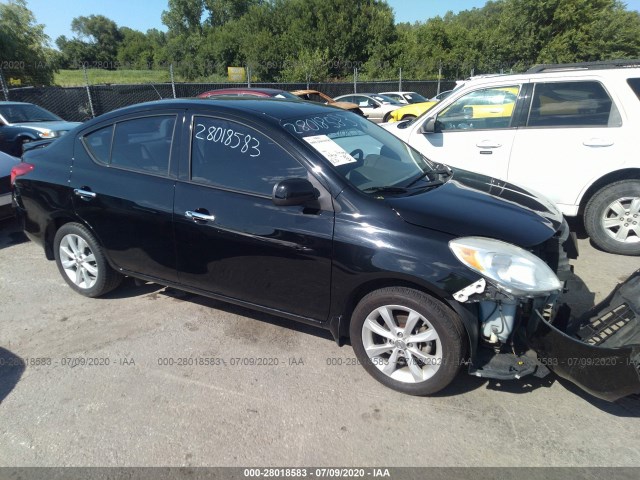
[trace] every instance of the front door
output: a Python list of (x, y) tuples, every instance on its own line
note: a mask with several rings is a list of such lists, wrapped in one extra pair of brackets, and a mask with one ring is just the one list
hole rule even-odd
[(180, 282), (209, 292), (320, 321), (327, 320), (330, 303), (330, 284), (334, 214), (331, 208), (310, 210), (297, 206), (275, 206), (271, 199), (274, 184), (286, 178), (299, 177), (313, 180), (306, 168), (264, 133), (242, 123), (202, 114), (192, 116), (190, 130), (191, 157), (185, 156), (181, 165), (180, 179), (176, 185), (174, 217)]
[(475, 90), (454, 101), (437, 113), (436, 133), (419, 133), (417, 128), (409, 141), (415, 148), (432, 160), (437, 162), (507, 180), (510, 154), (516, 130), (513, 120), (519, 86), (507, 85)]

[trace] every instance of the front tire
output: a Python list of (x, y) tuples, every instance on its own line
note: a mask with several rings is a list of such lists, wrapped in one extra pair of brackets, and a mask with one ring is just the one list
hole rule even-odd
[(413, 395), (431, 395), (447, 387), (456, 376), (462, 363), (464, 348), (464, 328), (459, 317), (441, 302), (423, 292), (403, 287), (391, 287), (372, 292), (363, 298), (353, 312), (350, 327), (351, 342), (356, 356), (367, 372), (384, 385), (401, 392)]
[(63, 278), (72, 289), (81, 294), (88, 297), (98, 297), (115, 289), (121, 282), (123, 277), (111, 268), (94, 236), (82, 225), (75, 223), (69, 223), (62, 226), (56, 233), (54, 240), (54, 251), (56, 263)]
[(609, 185), (601, 189), (591, 198), (586, 207), (584, 215), (584, 222), (587, 233), (591, 239), (599, 248), (610, 253), (626, 255), (640, 255), (640, 180), (624, 180)]
[(402, 117), (402, 121), (412, 120), (416, 118), (416, 116), (411, 114), (407, 114)]

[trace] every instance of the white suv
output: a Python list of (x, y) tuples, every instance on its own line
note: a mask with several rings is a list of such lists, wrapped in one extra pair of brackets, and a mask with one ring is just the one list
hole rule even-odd
[(640, 67), (640, 62), (616, 62), (537, 66), (524, 74), (492, 76), (470, 80), (459, 87), (445, 99), (422, 116), (412, 121), (383, 125), (390, 131), (434, 161), (504, 179), (545, 195), (555, 202), (566, 216), (583, 216), (586, 230), (593, 242), (605, 251), (621, 254), (640, 255)]

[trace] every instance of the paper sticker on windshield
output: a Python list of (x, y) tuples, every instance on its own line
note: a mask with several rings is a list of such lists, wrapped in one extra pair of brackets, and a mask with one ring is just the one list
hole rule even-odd
[(325, 157), (332, 165), (337, 166), (355, 162), (357, 161), (348, 152), (343, 149), (335, 142), (326, 135), (320, 135), (316, 136), (304, 137), (304, 140)]

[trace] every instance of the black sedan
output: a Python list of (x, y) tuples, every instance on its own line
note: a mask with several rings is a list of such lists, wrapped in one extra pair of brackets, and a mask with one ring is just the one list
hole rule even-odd
[(20, 156), (23, 151), (23, 145), (34, 140), (53, 139), (63, 135), (81, 123), (75, 122), (67, 122), (46, 109), (30, 103), (16, 102), (0, 102), (0, 150), (15, 156)]
[[(174, 100), (135, 105), (98, 117), (45, 147), (26, 152), (14, 183), (17, 209), (29, 237), (40, 244), (73, 290), (93, 298), (115, 289), (125, 275), (170, 286), (329, 329), (339, 344), (349, 337), (361, 365), (382, 384), (406, 393), (426, 396), (447, 387), (464, 363), (472, 375), (506, 380), (554, 369), (596, 395), (610, 400), (640, 390), (637, 358), (626, 344), (637, 329), (636, 319), (612, 334), (604, 332), (597, 345), (590, 343), (596, 333), (583, 328), (608, 322), (607, 314), (578, 326), (555, 311), (568, 269), (566, 253), (575, 254), (574, 244), (560, 213), (547, 201), (515, 185), (431, 162), (389, 133), (357, 115), (326, 106), (286, 100)], [(567, 356), (599, 360), (599, 368), (567, 368)], [(542, 362), (527, 354), (532, 345)]]

